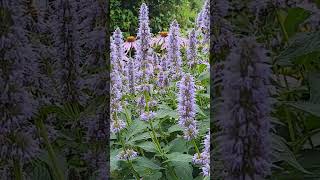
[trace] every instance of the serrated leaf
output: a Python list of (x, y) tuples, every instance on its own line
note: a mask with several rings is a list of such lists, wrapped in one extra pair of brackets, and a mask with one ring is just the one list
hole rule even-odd
[(170, 133), (178, 131), (183, 131), (183, 129), (178, 125), (176, 124), (172, 126), (168, 129), (168, 133)]
[(203, 72), (199, 75), (198, 80), (202, 81), (205, 80), (209, 79), (210, 78), (210, 74), (209, 71), (205, 71)]
[(320, 117), (320, 104), (316, 104), (311, 102), (288, 102), (287, 104), (301, 110), (309, 113), (315, 116)]
[(320, 73), (310, 73), (309, 76), (310, 93), (310, 102), (318, 104), (320, 104)]
[(134, 120), (130, 127), (128, 129), (128, 133), (126, 137), (128, 139), (133, 136), (142, 132), (147, 128), (147, 124), (144, 122), (140, 120)]
[(146, 169), (155, 169), (160, 170), (158, 169), (163, 169), (163, 168), (159, 166), (159, 165), (152, 161), (144, 157), (137, 157), (137, 158), (133, 160), (133, 162), (134, 168), (138, 166), (141, 167), (145, 168)]
[(50, 180), (52, 179), (50, 173), (50, 171), (46, 168), (45, 164), (42, 165), (37, 163), (35, 167), (33, 169), (30, 175), (31, 179), (34, 180), (44, 180), (42, 179)]
[(115, 150), (111, 150), (110, 155), (110, 170), (113, 171), (119, 168), (119, 166), (118, 161), (119, 163), (117, 156), (120, 151), (121, 150), (117, 149)]
[[(130, 137), (128, 143), (134, 145), (134, 142), (142, 140), (146, 140), (151, 138), (150, 134), (148, 133), (150, 132), (143, 132), (145, 133), (137, 134), (131, 138)], [(157, 136), (159, 136), (158, 134)]]
[(173, 140), (168, 144), (169, 145), (165, 148), (167, 148), (169, 152), (177, 152), (184, 153), (185, 151), (185, 154), (188, 150), (188, 148), (186, 142), (183, 138), (177, 138)]
[(144, 176), (143, 179), (144, 180), (157, 180), (161, 179), (162, 175), (162, 173), (160, 172), (154, 172), (153, 174)]
[(145, 142), (143, 142), (136, 145), (137, 146), (149, 152), (157, 152), (155, 145), (151, 142), (147, 141)]
[(310, 172), (305, 169), (304, 168), (296, 159), (294, 155), (291, 151), (287, 146), (285, 142), (284, 138), (281, 137), (275, 134), (273, 134), (272, 137), (272, 144), (273, 150), (272, 154), (274, 157), (275, 162), (278, 161), (284, 161), (301, 172), (309, 174)]
[(191, 165), (189, 165), (191, 164), (187, 162), (183, 162), (179, 161), (181, 162), (172, 162), (173, 166), (174, 166), (174, 170), (180, 180), (193, 180), (192, 172), (193, 170)]
[(301, 23), (307, 18), (310, 16), (310, 12), (309, 12), (304, 9), (298, 7), (296, 8), (290, 8), (288, 9), (288, 13), (286, 18), (284, 22), (284, 25), (288, 35), (290, 37), (296, 33), (299, 25)]
[(290, 40), (290, 44), (288, 48), (287, 48), (282, 52), (280, 54), (277, 58), (277, 63), (280, 65), (291, 65), (297, 58), (305, 56), (312, 53), (319, 52), (320, 50), (320, 31), (316, 32), (306, 32), (298, 33)]
[(193, 156), (188, 154), (185, 154), (177, 152), (174, 152), (172, 153), (164, 155), (169, 159), (165, 162), (169, 161), (174, 162), (192, 162), (192, 160)]
[(176, 119), (178, 118), (178, 114), (176, 110), (168, 109), (159, 109), (156, 113), (155, 117), (158, 118), (163, 118), (167, 116), (171, 117), (172, 118)]
[(205, 116), (206, 116), (206, 115), (199, 106), (197, 103), (195, 107), (196, 108), (196, 112), (197, 112), (202, 115)]

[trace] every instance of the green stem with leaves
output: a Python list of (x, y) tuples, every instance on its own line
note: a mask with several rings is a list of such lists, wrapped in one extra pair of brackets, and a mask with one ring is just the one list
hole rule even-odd
[(57, 180), (64, 180), (64, 176), (62, 171), (59, 167), (57, 157), (53, 149), (48, 137), (48, 133), (41, 118), (39, 118), (36, 122), (38, 128), (40, 132), (41, 137), (43, 138), (45, 146), (46, 146), (47, 151), (49, 155), (49, 158), (51, 162), (53, 167), (52, 167)]
[(198, 147), (194, 139), (193, 138), (192, 142), (195, 148), (196, 152), (198, 155), (199, 158), (200, 156), (200, 152)]
[(22, 172), (22, 168), (19, 160), (15, 159), (13, 161), (13, 168), (14, 172), (15, 180), (23, 180)]
[(281, 16), (280, 11), (276, 8), (275, 8), (277, 19), (280, 25), (282, 33), (283, 33), (285, 42), (287, 43), (289, 39), (288, 35), (283, 22), (281, 18)]

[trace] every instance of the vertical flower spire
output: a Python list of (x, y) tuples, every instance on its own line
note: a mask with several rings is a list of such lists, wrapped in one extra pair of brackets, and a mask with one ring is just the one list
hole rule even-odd
[(171, 74), (172, 74), (174, 79), (176, 79), (180, 77), (182, 72), (182, 62), (180, 48), (181, 47), (180, 44), (182, 43), (180, 37), (180, 28), (178, 22), (175, 20), (171, 23), (168, 38), (168, 45), (167, 60), (168, 60), (170, 64), (170, 68)]
[(197, 42), (198, 44), (197, 40), (196, 31), (195, 29), (192, 29), (189, 34), (187, 54), (188, 65), (191, 67), (195, 66), (197, 63)]
[(140, 111), (140, 118), (145, 121), (149, 121), (154, 117), (154, 113), (151, 111), (147, 101), (145, 101), (147, 95), (150, 103), (152, 98), (151, 94), (153, 87), (150, 83), (152, 78), (154, 74), (153, 58), (151, 44), (151, 35), (149, 25), (148, 8), (144, 2), (140, 8), (139, 23), (139, 27), (137, 37), (138, 38), (137, 43), (136, 55), (135, 59), (137, 67), (136, 80), (136, 88), (140, 94), (137, 100), (138, 104), (142, 105)]
[(123, 46), (124, 41), (123, 40), (123, 36), (121, 30), (118, 28), (116, 28), (116, 29), (113, 33), (111, 41), (112, 41), (111, 48), (111, 61), (114, 66), (113, 68), (116, 70), (121, 72), (123, 69), (125, 56), (125, 52)]
[(195, 119), (196, 112), (195, 109), (195, 85), (193, 77), (189, 74), (184, 74), (182, 77), (181, 81), (179, 83), (178, 107), (179, 119), (179, 124), (184, 130), (184, 137), (189, 141), (195, 138), (198, 134), (197, 123)]
[(268, 60), (265, 49), (258, 44), (253, 38), (245, 38), (240, 40), (236, 47), (233, 48), (226, 60), (224, 72), (222, 97), (224, 101), (222, 106), (218, 113), (219, 124), (222, 129), (222, 134), (218, 139), (225, 167), (228, 173), (228, 177), (232, 179), (242, 179), (244, 178), (259, 179), (263, 178), (269, 174), (271, 164), (270, 157), (270, 117), (271, 105), (268, 93), (270, 72), (270, 68), (267, 64)]
[(129, 86), (130, 76), (129, 67), (128, 64), (130, 63), (125, 61), (129, 59), (125, 56), (125, 50), (123, 46), (124, 40), (123, 41), (123, 36), (121, 30), (118, 28), (117, 27), (113, 34), (111, 41), (112, 41), (111, 46), (111, 62), (113, 66), (115, 72), (121, 73), (119, 75), (122, 81), (122, 89), (121, 87), (122, 92), (128, 92), (130, 84)]
[(124, 50), (122, 46), (123, 44), (122, 33), (118, 27), (114, 32), (111, 41), (111, 63), (112, 67), (110, 75), (111, 77), (111, 81), (110, 85), (111, 89), (111, 98), (110, 102), (111, 116), (111, 132), (117, 133), (121, 131), (122, 129), (126, 127), (126, 126), (125, 122), (118, 117), (118, 113), (122, 111), (122, 106), (121, 102), (123, 93), (123, 80), (121, 72), (123, 71), (124, 61), (123, 63), (124, 54)]
[[(28, 15), (24, 11), (26, 10), (21, 0), (14, 1), (1, 1), (0, 6), (1, 15), (0, 46), (0, 57), (1, 61), (0, 70), (0, 156), (1, 166), (4, 165), (8, 167), (8, 171), (14, 169), (18, 171), (15, 175), (17, 180), (19, 178), (23, 179), (23, 172), (25, 163), (28, 163), (39, 154), (39, 141), (33, 135), (34, 127), (31, 120), (33, 118), (38, 107), (38, 103), (32, 95), (30, 89), (36, 89), (30, 79), (34, 77), (35, 72), (38, 65), (34, 60), (36, 59), (35, 53), (28, 35), (31, 32), (27, 29)], [(13, 179), (13, 177), (8, 177), (4, 174), (0, 174), (2, 179)]]
[(145, 22), (149, 23), (149, 11), (148, 6), (144, 3), (142, 3), (141, 7), (140, 5), (139, 16), (139, 21), (141, 22)]
[(207, 132), (209, 133), (205, 135), (205, 139), (203, 141), (204, 148), (200, 155), (198, 154), (194, 154), (193, 159), (193, 163), (197, 165), (201, 165), (202, 172), (203, 176), (210, 176), (210, 131)]

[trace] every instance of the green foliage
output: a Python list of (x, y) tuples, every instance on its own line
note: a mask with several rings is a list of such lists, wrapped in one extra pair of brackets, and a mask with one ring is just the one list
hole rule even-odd
[(179, 22), (181, 29), (184, 31), (193, 26), (195, 20), (203, 4), (203, 0), (145, 0), (147, 1), (139, 0), (134, 0), (130, 1), (126, 0), (111, 0), (110, 2), (111, 32), (113, 32), (117, 26), (124, 32), (124, 36), (135, 35), (138, 28), (138, 20), (139, 8), (143, 1), (148, 5), (150, 13), (150, 26), (153, 33), (156, 34), (161, 31), (168, 31), (171, 21), (175, 19)]

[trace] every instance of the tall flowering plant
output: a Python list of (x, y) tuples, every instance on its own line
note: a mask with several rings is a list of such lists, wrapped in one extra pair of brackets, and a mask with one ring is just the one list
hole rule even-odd
[[(206, 163), (200, 164), (192, 163), (193, 154), (202, 155), (201, 150), (208, 153), (209, 149), (208, 138), (204, 136), (208, 130), (208, 112), (204, 113), (201, 109), (208, 109), (209, 102), (207, 98), (198, 98), (196, 94), (200, 93), (204, 94), (208, 93), (208, 78), (199, 79), (200, 75), (208, 73), (208, 68), (202, 68), (208, 65), (208, 60), (204, 59), (200, 61), (198, 57), (208, 56), (198, 48), (197, 29), (190, 30), (190, 35), (185, 37), (181, 34), (178, 20), (173, 20), (169, 28), (169, 32), (161, 32), (159, 36), (153, 35), (149, 25), (149, 8), (144, 2), (139, 9), (139, 27), (136, 36), (128, 37), (121, 47), (116, 44), (114, 38), (119, 38), (118, 42), (123, 41), (120, 30), (116, 29), (113, 35), (111, 47), (112, 51), (112, 64), (111, 83), (112, 87), (111, 102), (118, 104), (125, 101), (118, 110), (111, 122), (112, 137), (111, 160), (116, 163), (111, 166), (114, 178), (121, 178), (125, 176), (139, 178), (150, 178), (154, 174), (165, 179), (179, 179), (181, 167), (189, 169), (184, 177), (189, 178), (193, 176), (192, 171), (194, 166), (197, 170), (197, 176), (209, 178), (209, 170), (208, 155)], [(122, 64), (128, 71), (127, 77), (119, 75), (118, 64)], [(129, 78), (129, 91), (116, 89)], [(202, 139), (207, 139), (204, 148), (201, 143)], [(127, 166), (121, 166), (123, 161), (127, 161)], [(182, 162), (178, 162), (177, 158), (186, 159)], [(115, 58), (114, 54), (117, 54), (123, 58)], [(186, 148), (178, 148), (178, 143)], [(124, 46), (125, 52), (121, 51)], [(124, 169), (129, 170), (124, 173)]]

